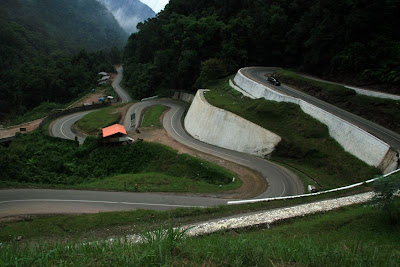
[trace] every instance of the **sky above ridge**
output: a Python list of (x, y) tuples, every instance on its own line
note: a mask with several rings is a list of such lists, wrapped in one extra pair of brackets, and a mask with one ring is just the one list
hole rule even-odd
[(147, 5), (151, 8), (153, 9), (153, 11), (157, 13), (164, 9), (167, 3), (168, 5), (169, 0), (139, 0), (142, 2)]

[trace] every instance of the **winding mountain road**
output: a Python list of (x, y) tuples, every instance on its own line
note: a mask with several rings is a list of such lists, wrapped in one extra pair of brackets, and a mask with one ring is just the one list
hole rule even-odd
[(65, 116), (55, 122), (51, 130), (52, 134), (54, 137), (58, 137), (63, 139), (67, 139), (74, 140), (76, 136), (77, 136), (78, 140), (80, 144), (83, 144), (85, 137), (82, 135), (77, 135), (72, 131), (72, 126), (83, 117), (88, 114), (94, 111), (95, 110), (91, 110), (91, 111), (80, 112)]
[(141, 193), (117, 192), (110, 192), (71, 190), (52, 190), (40, 189), (36, 190), (30, 189), (15, 189), (11, 190), (1, 190), (0, 199), (0, 218), (10, 216), (32, 214), (45, 214), (92, 213), (114, 211), (124, 211), (138, 209), (164, 210), (187, 207), (201, 207), (223, 205), (227, 203), (227, 200), (215, 198), (199, 197), (165, 194)]
[(265, 74), (273, 72), (277, 68), (259, 67), (252, 67), (243, 69), (242, 70), (242, 74), (246, 76), (246, 77), (266, 86), (273, 87), (277, 91), (287, 95), (301, 99), (318, 107), (347, 121), (355, 125), (377, 137), (388, 144), (397, 151), (400, 152), (400, 135), (375, 123), (360, 117), (314, 97), (283, 84), (280, 86), (274, 86), (269, 83)]
[(185, 109), (185, 105), (177, 101), (159, 99), (161, 100), (151, 100), (138, 103), (131, 106), (127, 113), (125, 120), (124, 125), (127, 130), (138, 126), (137, 123), (131, 123), (130, 118), (130, 114), (135, 113), (136, 121), (140, 121), (144, 109), (150, 106), (159, 104), (170, 107), (169, 111), (165, 115), (163, 121), (163, 125), (170, 136), (179, 142), (187, 146), (202, 152), (214, 155), (218, 157), (247, 167), (256, 171), (264, 177), (269, 185), (267, 190), (256, 198), (262, 198), (284, 196), (300, 194), (304, 191), (303, 187), (297, 176), (285, 168), (269, 161), (247, 154), (210, 145), (202, 142), (194, 138), (187, 134), (182, 125), (182, 119)]
[[(145, 209), (165, 210), (180, 207), (200, 207), (220, 205), (226, 204), (228, 200), (215, 198), (196, 196), (185, 196), (173, 194), (110, 192), (71, 190), (46, 190), (22, 189), (20, 190), (3, 190), (0, 196), (0, 217), (23, 214), (82, 213), (93, 213), (105, 211), (112, 211), (131, 210), (140, 208)], [(139, 122), (145, 108), (158, 104), (164, 105), (170, 108), (164, 117), (163, 124), (167, 132), (180, 143), (192, 148), (250, 168), (260, 173), (268, 182), (268, 189), (256, 198), (260, 198), (293, 195), (303, 193), (304, 189), (297, 176), (285, 168), (273, 163), (254, 156), (206, 144), (195, 139), (187, 134), (182, 125), (182, 119), (185, 109), (185, 105), (178, 101), (160, 99), (141, 102), (132, 105), (126, 114), (124, 125), (127, 130), (137, 127), (138, 123), (130, 121), (132, 112), (136, 114), (137, 121)], [(76, 135), (71, 129), (72, 125), (89, 112), (80, 112), (63, 117), (54, 123), (52, 129), (53, 136), (74, 140)], [(131, 98), (125, 97), (123, 89), (119, 86), (122, 76), (122, 67), (117, 70), (119, 74), (113, 85), (122, 100), (126, 103)], [(79, 143), (83, 143), (84, 137), (78, 136)]]
[(127, 103), (132, 101), (132, 99), (129, 95), (120, 85), (121, 82), (123, 77), (123, 67), (121, 66), (117, 68), (117, 70), (118, 74), (115, 80), (113, 81), (112, 86), (120, 98), (122, 103)]

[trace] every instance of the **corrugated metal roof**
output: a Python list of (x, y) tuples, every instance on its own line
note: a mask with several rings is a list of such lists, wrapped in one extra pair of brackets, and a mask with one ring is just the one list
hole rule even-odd
[(121, 133), (125, 135), (127, 134), (125, 129), (123, 125), (115, 124), (113, 125), (102, 129), (103, 138), (119, 133)]

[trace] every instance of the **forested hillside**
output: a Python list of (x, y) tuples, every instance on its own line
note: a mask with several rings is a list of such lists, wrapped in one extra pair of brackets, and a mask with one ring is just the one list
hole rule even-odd
[(95, 0), (1, 0), (0, 6), (0, 122), (20, 115), (46, 101), (61, 103), (66, 103), (75, 98), (97, 80), (96, 73), (100, 70), (110, 71), (113, 69), (105, 52), (94, 52), (103, 49), (109, 50), (114, 46), (122, 47), (127, 36), (112, 15), (105, 7)]
[(125, 82), (133, 91), (136, 97), (150, 96), (163, 89), (170, 88), (193, 90), (202, 86), (205, 80), (235, 72), (240, 67), (255, 65), (295, 67), (308, 72), (340, 80), (345, 80), (363, 84), (379, 84), (397, 94), (400, 80), (400, 0), (369, 1), (365, 0), (342, 0), (338, 1), (318, 0), (281, 0), (269, 1), (253, 0), (171, 0), (164, 10), (153, 19), (138, 26), (140, 31), (131, 36), (125, 49)]
[(0, 3), (0, 10), (1, 18), (14, 22), (24, 27), (29, 34), (28, 39), (40, 42), (29, 42), (34, 48), (45, 52), (57, 50), (65, 50), (71, 52), (76, 52), (82, 49), (95, 50), (110, 48), (111, 43), (119, 47), (123, 47), (128, 37), (119, 25), (110, 11), (97, 1), (93, 0), (2, 0)]

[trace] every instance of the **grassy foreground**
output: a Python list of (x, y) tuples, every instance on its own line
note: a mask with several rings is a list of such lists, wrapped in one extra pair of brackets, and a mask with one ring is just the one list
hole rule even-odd
[(343, 86), (317, 81), (303, 77), (291, 71), (285, 70), (278, 70), (275, 75), (284, 83), (292, 86), (297, 89), (305, 92), (311, 95), (341, 108), (396, 132), (400, 134), (400, 101), (379, 98), (356, 94), (356, 92)]
[(329, 136), (328, 128), (323, 124), (303, 112), (296, 104), (271, 101), (260, 99), (253, 100), (246, 97), (242, 97), (242, 94), (231, 88), (228, 83), (228, 79), (222, 79), (208, 86), (211, 91), (206, 93), (205, 96), (208, 102), (213, 105), (232, 112), (269, 130), (281, 136), (282, 140), (277, 147), (271, 158), (290, 165), (309, 175), (321, 185), (324, 189), (337, 187), (350, 184), (368, 179), (373, 177), (380, 172), (375, 168), (371, 167), (345, 151), (334, 139)]
[(100, 242), (89, 244), (73, 243), (66, 245), (58, 244), (40, 243), (35, 247), (26, 246), (22, 248), (15, 243), (2, 245), (0, 252), (1, 265), (23, 265), (38, 264), (46, 266), (59, 265), (98, 266), (125, 266), (129, 265), (138, 266), (180, 266), (184, 265), (195, 266), (397, 266), (400, 261), (400, 228), (398, 224), (390, 225), (380, 209), (375, 206), (364, 206), (358, 205), (323, 214), (314, 215), (285, 222), (268, 229), (262, 226), (245, 231), (230, 231), (194, 238), (184, 239), (181, 231), (167, 228), (165, 233), (161, 227), (154, 235), (144, 234), (145, 243), (133, 245), (123, 241), (117, 241), (113, 243)]
[(162, 105), (156, 105), (146, 109), (146, 110), (143, 116), (143, 121), (141, 126), (146, 127), (154, 126), (155, 127), (162, 127), (160, 120), (162, 113), (168, 108)]
[(274, 209), (307, 203), (364, 192), (372, 189), (364, 186), (350, 190), (303, 198), (248, 204), (222, 206), (206, 208), (182, 208), (166, 211), (140, 210), (125, 212), (111, 212), (95, 214), (71, 215), (63, 215), (48, 217), (38, 217), (17, 222), (0, 222), (0, 242), (15, 240), (18, 236), (22, 236), (22, 242), (37, 242), (41, 240), (51, 241), (82, 240), (97, 240), (117, 236), (122, 236), (140, 233), (169, 225), (177, 226), (251, 212)]

